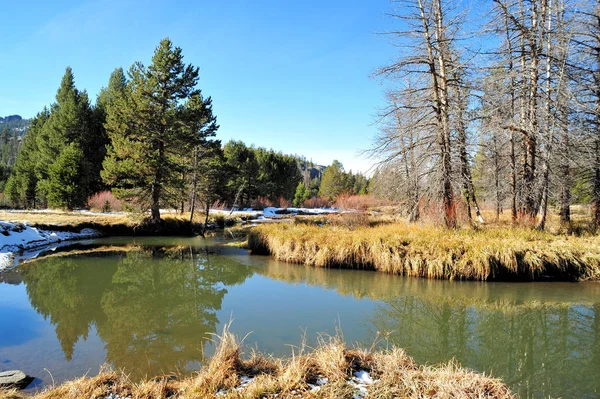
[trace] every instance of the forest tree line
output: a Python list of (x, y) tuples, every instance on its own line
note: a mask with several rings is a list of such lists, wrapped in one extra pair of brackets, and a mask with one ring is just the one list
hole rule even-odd
[(504, 208), (509, 211), (514, 222), (524, 222), (544, 229), (550, 205), (557, 206), (562, 224), (571, 224), (570, 204), (587, 200), (593, 204), (592, 218), (595, 226), (600, 226), (600, 3), (596, 0), (488, 0), (481, 3), (480, 10), (486, 7), (492, 10), (478, 21), (469, 18), (468, 10), (457, 0), (393, 0), (393, 16), (398, 28), (388, 33), (398, 50), (394, 62), (378, 69), (376, 74), (387, 83), (387, 106), (380, 115), (381, 127), (372, 152), (383, 155), (375, 176), (375, 191), (403, 202), (412, 220), (418, 219), (421, 205), (428, 201), (440, 204), (440, 212), (447, 227), (457, 225), (457, 204), (464, 204), (470, 221), (474, 210), (481, 221), (478, 200), (493, 205), (497, 219)]
[(22, 143), (23, 136), (26, 132), (30, 122), (30, 120), (24, 119), (18, 115), (11, 115), (6, 117), (0, 117), (0, 192), (4, 191), (4, 185), (11, 173), (17, 158), (18, 152)]
[[(55, 208), (72, 209), (85, 207), (89, 196), (109, 189), (132, 210), (144, 212), (150, 210), (153, 221), (160, 222), (160, 208), (167, 208), (193, 212), (201, 207), (204, 211), (217, 202), (226, 206), (249, 207), (259, 202), (279, 203), (294, 200), (300, 186), (307, 185), (301, 204), (313, 195), (325, 195), (332, 200), (341, 193), (354, 193), (355, 185), (360, 192), (366, 191), (367, 180), (363, 176), (344, 172), (340, 163), (307, 180), (314, 165), (299, 157), (252, 146), (233, 140), (223, 145), (214, 137), (218, 128), (210, 97), (204, 97), (198, 87), (198, 68), (184, 63), (181, 50), (165, 38), (156, 49), (150, 66), (137, 62), (126, 72), (117, 67), (93, 105), (86, 91), (77, 89), (72, 69), (67, 67), (56, 95), (56, 102), (45, 108), (34, 117), (14, 159), (3, 189), (12, 206), (24, 208)], [(325, 182), (326, 191), (320, 193), (321, 179)]]

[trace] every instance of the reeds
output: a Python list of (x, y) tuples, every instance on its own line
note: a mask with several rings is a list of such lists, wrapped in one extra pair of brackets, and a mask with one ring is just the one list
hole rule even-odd
[[(222, 335), (217, 338), (218, 344), (214, 355), (196, 376), (180, 378), (173, 376), (155, 378), (140, 382), (133, 381), (125, 374), (107, 370), (94, 377), (85, 377), (56, 386), (30, 396), (16, 391), (0, 390), (0, 399), (21, 399), (29, 397), (36, 399), (69, 399), (114, 397), (143, 399), (174, 398), (226, 398), (230, 399), (247, 398), (349, 398), (353, 397), (378, 398), (449, 398), (462, 399), (473, 398), (506, 399), (514, 397), (506, 385), (499, 380), (464, 369), (454, 362), (437, 366), (419, 366), (399, 348), (384, 351), (364, 350), (348, 348), (340, 337), (321, 337), (316, 348), (310, 351), (304, 344), (289, 359), (276, 359), (254, 353), (244, 358), (240, 341), (225, 328)], [(351, 382), (353, 374), (359, 370), (369, 372), (374, 382), (366, 387), (367, 395), (359, 395), (356, 385)]]
[(257, 226), (249, 233), (248, 244), (253, 253), (271, 254), (278, 260), (320, 267), (332, 267), (369, 269), (401, 275), (441, 279), (495, 280), (534, 280), (551, 278), (565, 280), (600, 280), (600, 238), (595, 236), (581, 237), (553, 234), (525, 228), (496, 228), (485, 230), (464, 229), (451, 231), (430, 226), (392, 223), (370, 227), (361, 226), (350, 228), (343, 225), (283, 224)]

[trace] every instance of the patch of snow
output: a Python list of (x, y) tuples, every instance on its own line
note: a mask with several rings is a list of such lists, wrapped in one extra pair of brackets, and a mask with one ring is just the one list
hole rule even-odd
[(312, 389), (309, 389), (313, 392), (319, 391), (321, 388), (321, 386), (316, 385), (308, 383), (308, 386)]
[(238, 390), (243, 388), (252, 382), (255, 379), (252, 377), (242, 376), (240, 379), (240, 386), (237, 388)]
[(118, 212), (114, 211), (106, 212), (100, 212), (88, 210), (75, 210), (71, 212), (87, 215), (125, 215), (128, 213), (120, 211)]
[[(242, 390), (254, 380), (254, 377), (242, 376), (240, 378), (240, 385), (232, 389), (236, 391), (240, 391)], [(216, 396), (224, 396), (229, 392), (228, 390), (221, 389), (217, 392)]]
[(358, 382), (363, 384), (370, 385), (374, 383), (374, 381), (368, 372), (364, 370), (360, 370), (356, 372), (355, 371), (354, 376)]
[(15, 265), (18, 260), (35, 257), (41, 252), (33, 250), (68, 241), (98, 237), (99, 233), (92, 229), (86, 228), (78, 232), (55, 231), (51, 230), (44, 230), (24, 224), (0, 221), (0, 271), (7, 269)]
[(359, 370), (355, 372), (354, 371), (352, 379), (351, 379), (346, 382), (354, 388), (355, 388), (355, 392), (352, 399), (361, 399), (365, 398), (368, 394), (368, 386), (373, 384), (378, 381), (372, 379), (368, 371), (363, 370)]

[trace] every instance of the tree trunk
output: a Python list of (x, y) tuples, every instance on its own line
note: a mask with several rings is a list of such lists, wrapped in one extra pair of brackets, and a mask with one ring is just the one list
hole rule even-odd
[[(440, 70), (436, 69), (436, 58), (434, 54), (434, 47), (429, 30), (428, 19), (426, 15), (422, 0), (418, 0), (425, 41), (427, 47), (429, 72), (432, 83), (432, 91), (436, 114), (438, 143), (441, 160), (441, 166), (442, 194), (444, 221), (446, 227), (451, 228), (456, 227), (456, 213), (453, 196), (451, 180), (451, 167), (450, 136), (448, 106), (447, 77), (446, 70), (446, 59), (444, 55), (446, 49), (439, 48), (437, 54), (437, 63)], [(438, 46), (444, 46), (445, 41), (443, 19), (442, 13), (443, 11), (440, 0), (434, 0), (435, 32)]]
[(595, 95), (596, 107), (595, 111), (596, 115), (595, 120), (596, 124), (595, 128), (594, 149), (593, 172), (593, 223), (596, 229), (600, 226), (600, 72), (598, 69), (600, 66), (600, 0), (599, 0), (596, 10), (595, 23), (594, 28), (596, 40), (595, 57), (597, 62), (594, 77), (596, 86)]
[(193, 166), (192, 187), (190, 199), (190, 222), (192, 224), (195, 210), (196, 200), (197, 192), (196, 194), (197, 186), (197, 176), (198, 162), (197, 157), (198, 149), (199, 148), (195, 147), (193, 157)]
[(525, 213), (531, 221), (537, 212), (537, 207), (533, 187), (536, 170), (537, 146), (537, 139), (536, 137), (538, 128), (537, 111), (537, 104), (539, 73), (539, 50), (537, 38), (538, 30), (538, 17), (537, 2), (532, 0), (531, 29), (529, 33), (530, 65), (530, 80), (528, 100), (528, 133), (526, 139), (527, 162), (524, 175), (525, 209)]
[(151, 219), (152, 223), (157, 224), (161, 223), (160, 209), (161, 189), (162, 171), (162, 167), (161, 163), (163, 162), (164, 154), (164, 146), (162, 142), (155, 143), (155, 147), (158, 148), (159, 154), (158, 153), (159, 164), (156, 169), (154, 179), (151, 188)]
[(570, 213), (571, 192), (570, 194), (571, 183), (569, 159), (569, 139), (567, 131), (562, 131), (560, 146), (561, 147), (560, 154), (561, 159), (560, 172), (561, 180), (559, 197), (560, 207), (560, 222), (567, 227), (569, 227), (571, 222)]
[[(510, 78), (510, 93), (511, 99), (509, 112), (510, 112), (509, 118), (511, 122), (514, 120), (515, 112), (515, 102), (516, 100), (513, 55), (512, 44), (510, 36), (508, 17), (505, 12), (504, 17), (505, 32), (507, 44), (508, 67), (508, 71)], [(511, 219), (514, 224), (518, 218), (517, 211), (517, 168), (515, 150), (515, 132), (511, 129), (509, 138), (510, 142), (510, 155), (511, 177)]]
[(551, 12), (552, 4), (550, 0), (544, 3), (544, 17), (548, 22), (546, 34), (546, 99), (545, 110), (547, 142), (546, 145), (546, 155), (544, 159), (542, 178), (542, 189), (540, 205), (540, 219), (537, 228), (541, 230), (545, 229), (547, 213), (549, 190), (549, 165), (552, 152), (552, 147), (554, 139), (553, 134), (554, 124), (551, 117), (551, 104), (552, 100), (551, 96), (552, 92), (551, 59), (552, 54), (551, 37), (552, 21)]

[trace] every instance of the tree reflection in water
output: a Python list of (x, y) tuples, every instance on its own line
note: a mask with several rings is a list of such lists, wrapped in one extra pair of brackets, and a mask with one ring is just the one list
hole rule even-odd
[(189, 365), (202, 359), (202, 350), (219, 322), (216, 315), (220, 308), (228, 286), (239, 284), (252, 275), (252, 268), (219, 256), (213, 256), (206, 250), (183, 247), (175, 248), (147, 247), (139, 250), (80, 256), (47, 258), (36, 262), (23, 269), (22, 274), (32, 306), (55, 326), (57, 336), (67, 360), (72, 358), (76, 342), (86, 338), (94, 324), (99, 336), (105, 342), (106, 360), (136, 377), (150, 376), (187, 369)]
[(600, 375), (600, 305), (546, 304), (531, 302), (523, 303), (483, 302), (473, 303), (466, 300), (448, 299), (432, 299), (414, 296), (406, 296), (387, 300), (378, 309), (371, 320), (376, 331), (388, 333), (388, 342), (404, 348), (419, 362), (438, 363), (454, 358), (464, 366), (483, 371), (492, 372), (494, 376), (500, 377), (523, 397), (547, 397), (548, 392), (564, 397), (596, 397), (600, 392), (600, 386), (597, 378), (589, 378), (590, 375)]
[(291, 267), (282, 262), (270, 261), (264, 273), (273, 278), (295, 283), (302, 282), (335, 290), (341, 294), (374, 300), (378, 303), (373, 314), (365, 323), (372, 333), (362, 341), (368, 348), (379, 333), (389, 337), (381, 345), (393, 344), (404, 349), (420, 363), (435, 364), (455, 359), (464, 366), (502, 378), (524, 398), (537, 397), (600, 398), (600, 297), (600, 283), (488, 283), (430, 280), (398, 277), (376, 272), (364, 273), (348, 270), (337, 270), (298, 266)]

